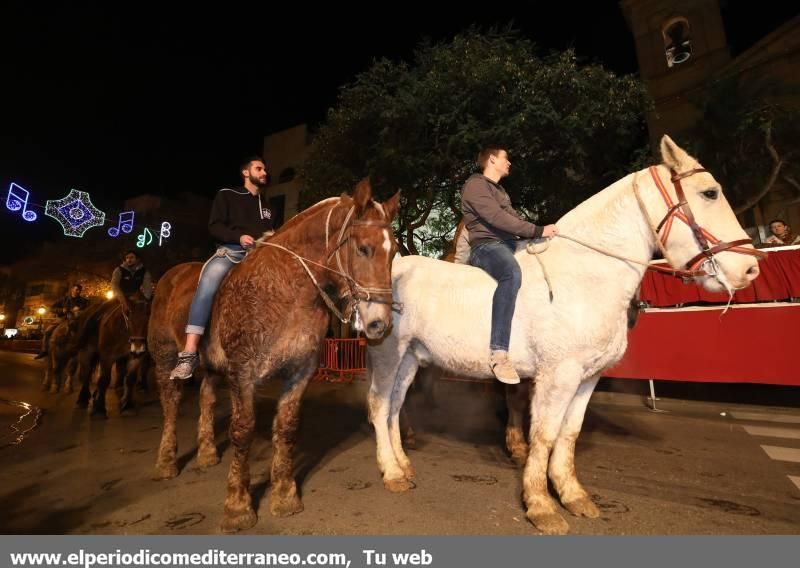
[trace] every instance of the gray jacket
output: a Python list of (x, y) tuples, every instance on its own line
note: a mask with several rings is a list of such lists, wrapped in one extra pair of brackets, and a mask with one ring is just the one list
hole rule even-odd
[(501, 241), (512, 240), (516, 238), (541, 238), (544, 227), (535, 225), (520, 218), (511, 205), (510, 198), (503, 187), (480, 174), (473, 174), (467, 181), (461, 190), (462, 202), (462, 212), (466, 228), (469, 232), (469, 242), (472, 247), (486, 241)]

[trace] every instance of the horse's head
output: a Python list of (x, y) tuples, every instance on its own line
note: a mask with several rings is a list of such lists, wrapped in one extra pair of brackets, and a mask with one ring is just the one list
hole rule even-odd
[(345, 222), (347, 238), (336, 245), (341, 245), (343, 260), (348, 274), (353, 280), (351, 293), (356, 301), (356, 328), (362, 327), (368, 339), (381, 338), (391, 323), (392, 298), (391, 268), (393, 259), (398, 249), (391, 226), (392, 221), (398, 210), (399, 192), (382, 204), (372, 199), (371, 187), (368, 180), (363, 180), (356, 187), (352, 197), (352, 215), (350, 220)]
[(128, 299), (129, 312), (126, 318), (126, 323), (129, 335), (130, 351), (132, 355), (141, 355), (145, 353), (147, 348), (146, 346), (147, 330), (150, 312), (150, 301), (145, 298), (139, 291), (135, 295)]
[(649, 206), (649, 213), (663, 250), (674, 269), (679, 269), (695, 279), (711, 292), (746, 288), (759, 274), (757, 258), (764, 255), (752, 247), (751, 240), (740, 225), (719, 184), (699, 163), (665, 134), (661, 142), (662, 161), (669, 173), (660, 168), (652, 168), (646, 179), (656, 185), (656, 192), (661, 194), (662, 199), (648, 199), (649, 203), (659, 202), (655, 207)]
[(74, 334), (78, 328), (79, 324), (79, 317), (82, 312), (83, 311), (77, 306), (65, 312), (65, 320), (67, 323), (67, 329), (69, 334)]

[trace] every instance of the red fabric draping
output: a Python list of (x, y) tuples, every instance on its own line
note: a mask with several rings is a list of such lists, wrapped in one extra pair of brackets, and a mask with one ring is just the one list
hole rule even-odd
[[(764, 301), (779, 301), (794, 297), (800, 297), (800, 249), (791, 250), (770, 250), (767, 258), (759, 262), (760, 274), (749, 288), (735, 292), (734, 303), (748, 303)], [(712, 293), (693, 283), (685, 283), (680, 279), (665, 274), (648, 271), (643, 279), (641, 289), (641, 299), (654, 307), (663, 307), (700, 302), (727, 303), (728, 295), (724, 293)]]
[(706, 309), (656, 310), (642, 313), (635, 327), (629, 334), (629, 345), (625, 355), (618, 365), (603, 374), (608, 377), (706, 382), (739, 382), (790, 385), (800, 385), (800, 362), (797, 357), (800, 344), (800, 304), (760, 306), (734, 306), (723, 316), (721, 308)]

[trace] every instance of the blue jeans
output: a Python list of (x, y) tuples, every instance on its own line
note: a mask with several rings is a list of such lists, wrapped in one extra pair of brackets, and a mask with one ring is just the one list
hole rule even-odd
[(192, 334), (203, 335), (210, 316), (216, 292), (225, 276), (233, 267), (245, 258), (245, 250), (238, 244), (226, 244), (217, 249), (215, 255), (208, 260), (202, 268), (197, 289), (193, 298), (189, 313), (188, 322), (185, 331)]
[(492, 350), (508, 351), (510, 339), (511, 328), (517, 296), (521, 283), (521, 270), (517, 261), (514, 256), (516, 241), (496, 242), (483, 243), (472, 249), (469, 264), (481, 268), (494, 278), (498, 283), (493, 296), (490, 346)]

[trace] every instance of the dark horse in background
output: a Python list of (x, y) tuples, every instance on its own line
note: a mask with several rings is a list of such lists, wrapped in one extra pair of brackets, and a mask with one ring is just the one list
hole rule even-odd
[[(86, 317), (81, 319), (81, 324), (70, 347), (78, 356), (81, 387), (77, 404), (86, 407), (91, 402), (90, 414), (106, 416), (106, 393), (111, 381), (112, 368), (116, 367), (117, 381), (116, 388), (123, 393), (120, 398), (120, 411), (124, 413), (134, 410), (134, 389), (137, 378), (146, 371), (147, 360), (146, 341), (150, 309), (150, 303), (139, 293), (128, 301), (130, 312), (124, 313), (121, 304), (115, 300), (108, 301), (91, 308)], [(99, 375), (94, 391), (90, 391), (92, 375), (97, 367)]]
[(64, 318), (60, 321), (52, 332), (48, 342), (45, 375), (42, 385), (42, 390), (48, 390), (54, 394), (61, 390), (65, 393), (71, 393), (73, 378), (77, 373), (78, 368), (76, 354), (71, 347), (71, 343), (82, 322), (88, 317), (86, 313), (91, 311), (92, 305), (82, 310), (76, 309), (64, 311)]
[[(293, 475), (293, 457), (302, 396), (317, 367), (319, 348), (329, 324), (329, 308), (354, 316), (369, 338), (381, 337), (391, 321), (391, 266), (397, 247), (390, 224), (398, 208), (399, 193), (383, 204), (373, 201), (369, 181), (360, 182), (352, 195), (327, 199), (298, 214), (230, 271), (217, 293), (210, 323), (200, 352), (205, 374), (201, 387), (201, 412), (198, 431), (198, 462), (202, 467), (219, 463), (213, 429), (213, 410), (219, 378), (224, 375), (230, 384), (232, 408), (230, 438), (235, 450), (229, 472), (222, 531), (231, 532), (251, 527), (258, 521), (251, 502), (249, 454), (255, 428), (254, 393), (256, 386), (276, 376), (285, 381), (272, 428), (274, 456), (272, 461), (270, 511), (275, 516), (287, 516), (303, 510)], [(168, 379), (184, 341), (187, 316), (200, 273), (200, 263), (177, 265), (159, 280), (149, 326), (148, 346), (155, 363), (164, 417), (164, 426), (156, 467), (159, 478), (170, 478), (178, 475), (175, 421), (183, 384)]]

